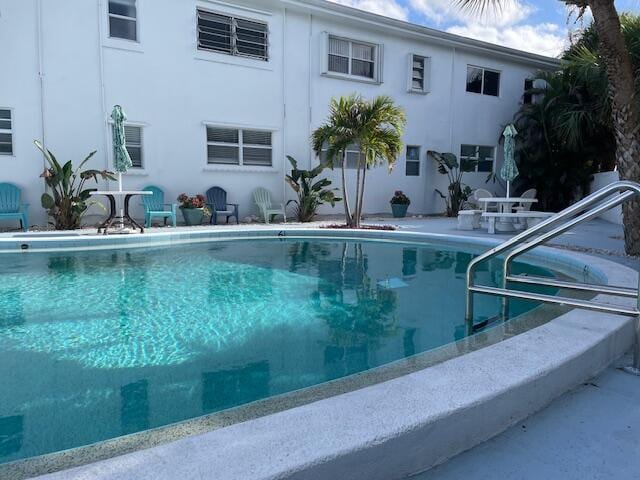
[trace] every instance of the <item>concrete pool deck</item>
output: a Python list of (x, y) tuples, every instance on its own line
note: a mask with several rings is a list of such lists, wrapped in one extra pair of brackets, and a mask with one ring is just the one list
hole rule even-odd
[[(414, 479), (418, 480), (436, 478), (460, 478), (464, 473), (474, 478), (630, 478), (630, 473), (640, 471), (640, 461), (630, 453), (638, 449), (638, 393), (640, 389), (640, 380), (610, 368), (593, 381), (557, 399), (549, 407), (497, 437)], [(638, 260), (622, 255), (621, 229), (616, 225), (595, 221), (557, 239), (556, 245), (581, 251), (589, 249), (591, 254), (637, 268)], [(430, 218), (400, 220), (382, 219), (381, 223), (397, 224), (402, 230), (463, 235), (449, 219)], [(79, 472), (74, 478), (129, 478), (109, 469), (92, 468)], [(484, 237), (489, 235), (471, 231), (469, 236)], [(64, 471), (50, 478), (68, 478)], [(522, 434), (522, 430), (537, 433), (526, 436)], [(148, 471), (152, 476), (159, 471), (152, 469)], [(590, 468), (571, 468), (573, 464)], [(579, 406), (571, 400), (579, 397)], [(573, 436), (568, 428), (579, 433)], [(508, 238), (491, 235), (493, 239)], [(129, 472), (141, 471), (133, 467)], [(602, 417), (609, 411), (610, 418)], [(595, 412), (598, 418), (589, 418)], [(546, 460), (545, 451), (551, 458)], [(245, 228), (256, 228), (255, 224)], [(549, 438), (558, 440), (555, 444)], [(159, 465), (164, 463), (156, 458)], [(143, 476), (134, 478), (153, 478)], [(597, 459), (603, 459), (598, 465)], [(628, 451), (631, 455), (623, 456)]]

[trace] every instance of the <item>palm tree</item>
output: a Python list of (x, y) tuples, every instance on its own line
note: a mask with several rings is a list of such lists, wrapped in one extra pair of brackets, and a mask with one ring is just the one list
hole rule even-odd
[[(560, 0), (567, 4), (577, 6), (581, 14), (588, 8), (591, 9), (598, 38), (600, 54), (606, 70), (608, 82), (608, 93), (610, 101), (612, 121), (616, 142), (616, 161), (621, 179), (640, 182), (640, 134), (638, 129), (640, 117), (635, 94), (635, 77), (631, 58), (626, 46), (618, 14), (613, 0)], [(625, 243), (627, 253), (631, 255), (640, 255), (640, 202), (637, 200), (623, 204)], [(455, 0), (464, 8), (479, 10), (485, 10), (491, 7), (498, 8), (510, 0)]]
[[(359, 94), (332, 100), (329, 107), (330, 113), (325, 123), (313, 132), (312, 139), (313, 149), (319, 157), (326, 148), (326, 160), (331, 169), (338, 163), (341, 169), (343, 201), (347, 226), (359, 229), (362, 215), (363, 202), (367, 169), (386, 163), (391, 171), (402, 148), (402, 134), (406, 120), (404, 112), (400, 107), (396, 106), (390, 97), (380, 96), (371, 101), (366, 101)], [(359, 145), (359, 152), (356, 169), (356, 185), (353, 211), (351, 210), (345, 169), (347, 148), (351, 145)]]

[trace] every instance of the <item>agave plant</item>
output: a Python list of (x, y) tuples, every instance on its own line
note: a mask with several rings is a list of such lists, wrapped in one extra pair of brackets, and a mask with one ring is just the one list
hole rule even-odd
[(465, 201), (467, 201), (472, 192), (471, 188), (462, 182), (464, 171), (461, 167), (455, 154), (451, 153), (442, 153), (434, 151), (428, 151), (427, 155), (438, 163), (438, 173), (448, 176), (449, 184), (446, 196), (440, 189), (434, 190), (445, 200), (447, 216), (452, 217), (457, 216)]
[(285, 177), (287, 182), (299, 197), (286, 203), (295, 205), (295, 214), (298, 221), (303, 222), (311, 222), (319, 206), (325, 203), (329, 203), (333, 206), (342, 199), (335, 196), (334, 191), (338, 189), (331, 189), (325, 188), (331, 185), (331, 181), (325, 178), (315, 181), (325, 167), (320, 165), (311, 170), (298, 169), (297, 162), (292, 156), (286, 156), (292, 167), (291, 174)]
[(36, 140), (35, 145), (43, 154), (49, 166), (41, 174), (52, 193), (43, 193), (41, 200), (42, 205), (53, 219), (52, 223), (57, 230), (72, 230), (80, 227), (82, 218), (91, 205), (102, 205), (95, 201), (89, 201), (91, 192), (97, 190), (96, 188), (85, 188), (86, 181), (92, 179), (97, 183), (99, 177), (104, 180), (116, 180), (112, 171), (92, 169), (81, 170), (86, 163), (95, 155), (95, 151), (91, 152), (80, 164), (77, 168), (73, 168), (72, 160), (63, 165), (59, 163), (53, 153), (43, 147), (41, 143)]

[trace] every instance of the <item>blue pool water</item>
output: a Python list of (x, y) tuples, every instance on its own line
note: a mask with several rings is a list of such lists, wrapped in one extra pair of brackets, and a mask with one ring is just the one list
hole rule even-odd
[[(0, 463), (79, 446), (188, 419), (353, 374), (453, 342), (464, 336), (464, 273), (473, 254), (424, 244), (314, 240), (268, 240), (264, 239), (175, 246), (170, 248), (140, 249), (49, 254), (4, 255), (0, 266)], [(476, 310), (479, 319), (498, 313), (498, 299), (478, 295)], [(500, 272), (480, 270), (479, 280), (494, 285)], [(550, 273), (517, 263), (516, 272)], [(512, 315), (533, 306), (512, 302)]]

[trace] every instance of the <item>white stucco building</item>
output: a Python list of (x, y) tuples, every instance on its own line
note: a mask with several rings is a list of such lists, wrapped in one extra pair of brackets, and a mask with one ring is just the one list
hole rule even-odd
[[(217, 184), (229, 192), (229, 200), (240, 204), (241, 218), (255, 211), (250, 194), (258, 185), (269, 189), (277, 201), (292, 196), (283, 179), (289, 166), (284, 155), (293, 155), (303, 167), (318, 164), (308, 142), (313, 129), (323, 123), (331, 97), (357, 92), (369, 98), (385, 93), (407, 110), (406, 150), (390, 175), (384, 167), (369, 173), (365, 203), (367, 212), (387, 212), (393, 190), (402, 190), (412, 199), (411, 213), (434, 213), (445, 207), (433, 189), (446, 187), (446, 182), (425, 154), (428, 149), (482, 157), (477, 171), (465, 177), (471, 187), (501, 188), (485, 181), (488, 172), (499, 168), (501, 127), (511, 120), (522, 99), (525, 82), (535, 70), (556, 68), (557, 60), (484, 43), (318, 0), (0, 0), (0, 127), (0, 180), (19, 185), (31, 207), (32, 223), (44, 224), (46, 220), (39, 199), (45, 187), (40, 177), (44, 160), (32, 143), (39, 138), (62, 160), (82, 160), (91, 150), (98, 150), (91, 166), (111, 169), (109, 114), (114, 103), (122, 105), (128, 116), (129, 149), (136, 164), (123, 181), (126, 188), (136, 189), (152, 184), (162, 187), (170, 200), (182, 192), (195, 194)], [(338, 172), (328, 173), (339, 187)]]

